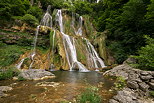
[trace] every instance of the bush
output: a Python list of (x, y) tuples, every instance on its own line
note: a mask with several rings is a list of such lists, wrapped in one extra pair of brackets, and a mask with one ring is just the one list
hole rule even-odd
[(98, 93), (98, 88), (94, 87), (90, 87), (88, 88), (84, 91), (84, 92), (79, 95), (77, 99), (78, 103), (101, 103), (101, 98)]
[(126, 86), (126, 82), (124, 78), (120, 76), (121, 77), (117, 77), (115, 84), (114, 82), (115, 86), (115, 89), (119, 89), (118, 90), (122, 89)]
[(154, 39), (151, 38), (147, 36), (145, 36), (147, 45), (146, 46), (141, 48), (138, 52), (139, 55), (137, 56), (133, 56), (137, 59), (138, 63), (137, 63), (139, 68), (149, 70), (154, 70)]
[(36, 19), (36, 17), (30, 14), (25, 14), (21, 19), (21, 20), (30, 25), (38, 25), (39, 21), (38, 23), (38, 19)]
[(30, 8), (27, 12), (27, 13), (32, 15), (35, 16), (39, 21), (41, 18), (43, 13), (42, 9), (38, 8), (40, 7), (34, 6)]
[(16, 67), (9, 67), (6, 71), (0, 72), (0, 80), (10, 79), (11, 78), (18, 75), (19, 73), (20, 72), (16, 69), (14, 68)]

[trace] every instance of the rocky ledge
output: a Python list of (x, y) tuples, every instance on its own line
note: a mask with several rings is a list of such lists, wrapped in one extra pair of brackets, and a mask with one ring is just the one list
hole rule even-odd
[[(30, 69), (28, 70), (22, 70), (20, 74), (19, 73), (18, 77), (21, 77), (27, 80), (41, 80), (46, 79), (53, 78), (56, 76), (50, 72), (46, 71), (42, 69)], [(14, 79), (16, 79), (15, 77)]]
[(127, 87), (126, 87), (122, 90), (117, 92), (117, 95), (113, 97), (114, 98), (110, 100), (110, 103), (154, 103), (154, 99), (146, 99), (148, 98), (150, 94), (149, 93), (150, 91), (154, 91), (154, 71), (145, 71), (133, 68), (130, 66), (125, 62), (123, 64), (113, 68), (113, 69), (107, 71), (102, 75), (119, 76), (124, 77), (127, 82)]

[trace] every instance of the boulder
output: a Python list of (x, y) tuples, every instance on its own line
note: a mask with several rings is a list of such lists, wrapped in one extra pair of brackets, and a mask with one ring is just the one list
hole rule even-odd
[(153, 78), (151, 75), (147, 75), (145, 76), (140, 76), (141, 79), (145, 81), (147, 81)]
[(18, 77), (22, 77), (28, 80), (41, 80), (50, 78), (54, 78), (56, 76), (50, 72), (46, 71), (42, 69), (30, 69), (28, 70), (23, 70), (18, 76)]
[(119, 102), (113, 99), (111, 99), (110, 98), (109, 103), (119, 103)]
[(128, 59), (123, 62), (123, 64), (128, 64), (126, 63), (130, 64), (133, 64), (137, 62), (137, 60), (135, 58), (131, 57), (130, 57)]
[(7, 86), (0, 86), (0, 99), (2, 97), (6, 97), (7, 95), (8, 94), (3, 93), (11, 90), (14, 88)]
[(154, 90), (154, 83), (150, 82), (149, 84), (150, 88)]
[(149, 85), (144, 82), (140, 83), (139, 84), (139, 88), (143, 91), (145, 92), (148, 91), (149, 87)]
[(145, 71), (141, 71), (141, 73), (140, 74), (144, 76), (150, 75), (149, 74), (149, 72)]
[(8, 96), (6, 94), (1, 91), (0, 92), (0, 98), (3, 97)]
[[(113, 102), (118, 103), (137, 103), (137, 99), (134, 92), (130, 89), (129, 88), (125, 88), (121, 91), (118, 91), (117, 95), (113, 97), (113, 99), (108, 103), (115, 103)], [(118, 102), (115, 102), (116, 101)]]
[(5, 92), (12, 90), (14, 88), (7, 86), (0, 86), (0, 91)]
[(128, 81), (127, 84), (128, 87), (132, 89), (138, 89), (139, 87), (139, 86), (136, 81)]

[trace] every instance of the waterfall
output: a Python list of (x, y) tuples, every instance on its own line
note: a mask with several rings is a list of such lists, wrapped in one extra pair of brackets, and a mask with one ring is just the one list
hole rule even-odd
[(79, 18), (79, 28), (77, 32), (78, 35), (82, 36), (82, 25), (83, 19), (81, 15)]
[(58, 10), (57, 13), (56, 18), (58, 19), (56, 19), (58, 22), (60, 27), (60, 31), (62, 34), (63, 40), (63, 44), (64, 46), (67, 59), (70, 69), (71, 72), (73, 69), (73, 68), (77, 68), (75, 67), (79, 68), (80, 73), (81, 72), (86, 72), (90, 71), (86, 69), (84, 65), (77, 60), (77, 56), (75, 44), (75, 40), (72, 36), (72, 38), (68, 35), (66, 35), (63, 31), (63, 23), (61, 10)]
[[(47, 8), (47, 10), (41, 21), (39, 26), (37, 26), (37, 27), (34, 40), (34, 47), (31, 55), (30, 56), (30, 57), (32, 61), (29, 67), (29, 69), (31, 69), (34, 62), (34, 57), (36, 54), (36, 45), (39, 31), (39, 29), (41, 25), (50, 27), (51, 29), (52, 25), (52, 16), (48, 13), (50, 13), (51, 6), (50, 4)], [(55, 35), (54, 36), (55, 38)], [(54, 38), (53, 37), (53, 39), (54, 39)], [(53, 42), (54, 42), (54, 41), (53, 40)]]
[(21, 60), (16, 66), (17, 69), (20, 69), (25, 59), (25, 58)]
[(53, 36), (52, 47), (52, 52), (53, 54), (54, 46), (54, 42), (56, 31), (54, 30)]
[(51, 29), (52, 25), (52, 16), (49, 14), (50, 12), (51, 7), (50, 4), (47, 8), (47, 10), (45, 14), (42, 19), (40, 24), (46, 26), (50, 27)]
[(31, 69), (34, 62), (34, 57), (36, 54), (36, 45), (39, 32), (40, 25), (38, 26), (37, 27), (34, 40), (34, 47), (31, 55), (30, 56), (32, 61), (29, 67), (29, 69)]
[(91, 43), (86, 39), (85, 38), (86, 42), (87, 48), (90, 58), (89, 63), (91, 59), (92, 61), (92, 68), (101, 68), (105, 67), (105, 65), (103, 61), (98, 55), (95, 49)]

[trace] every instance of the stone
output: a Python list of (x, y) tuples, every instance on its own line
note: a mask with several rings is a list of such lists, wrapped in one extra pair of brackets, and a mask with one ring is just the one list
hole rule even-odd
[(1, 91), (0, 92), (0, 98), (7, 96), (6, 94)]
[(7, 86), (0, 86), (0, 91), (5, 92), (12, 90), (14, 88)]
[(137, 62), (137, 60), (135, 58), (131, 57), (130, 57), (124, 61), (123, 64), (128, 64), (126, 63), (130, 64), (133, 64)]
[(132, 81), (128, 81), (127, 84), (128, 87), (132, 89), (138, 89), (139, 87), (137, 83), (138, 82)]
[(113, 99), (111, 99), (110, 98), (109, 103), (119, 103), (119, 102)]
[(112, 98), (120, 103), (136, 103), (136, 99), (133, 94), (129, 89), (127, 89), (129, 90), (125, 89), (121, 91), (118, 91), (117, 95)]
[(47, 86), (54, 87), (54, 88), (60, 85), (60, 83), (52, 82), (39, 82), (41, 83), (37, 83), (36, 86)]
[(140, 74), (144, 76), (150, 75), (149, 74), (149, 72), (145, 71), (141, 71), (141, 73)]
[(143, 91), (145, 92), (148, 91), (149, 87), (149, 85), (144, 82), (140, 83), (139, 84), (139, 88)]
[(42, 69), (28, 69), (30, 70), (25, 70), (21, 71), (21, 72), (18, 76), (18, 77), (22, 77), (28, 80), (41, 80), (46, 79), (53, 78), (56, 76), (50, 72), (46, 71)]
[(150, 88), (154, 90), (154, 83), (150, 82), (149, 84)]
[(148, 76), (140, 76), (141, 79), (145, 81), (149, 80), (153, 78), (151, 75), (146, 75)]
[(150, 75), (151, 74), (154, 78), (154, 71), (151, 71)]
[(150, 82), (154, 83), (154, 79), (151, 79)]

